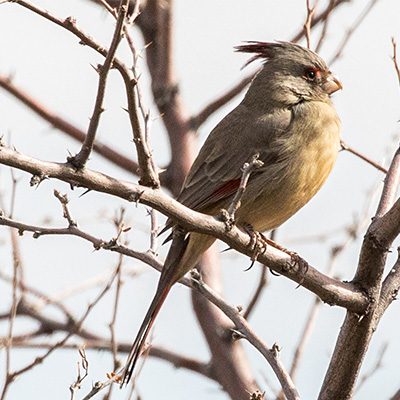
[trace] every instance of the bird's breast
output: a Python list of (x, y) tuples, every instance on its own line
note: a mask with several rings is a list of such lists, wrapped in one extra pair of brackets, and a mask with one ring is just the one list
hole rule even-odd
[(237, 212), (238, 222), (249, 223), (257, 230), (264, 231), (274, 229), (286, 221), (309, 201), (318, 191), (326, 180), (333, 167), (336, 160), (339, 147), (340, 135), (340, 121), (332, 104), (323, 102), (308, 102), (312, 104), (303, 104), (299, 109), (295, 110), (288, 134), (284, 144), (285, 156), (281, 162), (266, 168), (264, 172), (253, 179), (249, 185), (243, 197), (242, 206)]

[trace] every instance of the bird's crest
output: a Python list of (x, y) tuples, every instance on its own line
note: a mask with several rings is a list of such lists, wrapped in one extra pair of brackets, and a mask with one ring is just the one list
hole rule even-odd
[(235, 47), (235, 51), (256, 54), (246, 62), (244, 66), (245, 67), (254, 61), (260, 59), (266, 62), (271, 58), (282, 57), (288, 58), (288, 56), (302, 58), (307, 57), (312, 62), (321, 62), (319, 57), (316, 53), (297, 44), (283, 41), (273, 42), (249, 41), (241, 45)]
[(235, 50), (239, 52), (248, 53), (255, 53), (255, 55), (251, 58), (244, 64), (243, 68), (245, 67), (254, 61), (260, 59), (264, 60), (268, 60), (272, 55), (277, 46), (281, 46), (282, 43), (276, 43), (256, 41), (248, 41), (244, 44), (237, 46), (235, 46)]

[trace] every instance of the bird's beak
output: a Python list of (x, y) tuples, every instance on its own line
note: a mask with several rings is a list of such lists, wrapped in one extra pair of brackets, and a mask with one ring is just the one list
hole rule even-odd
[(340, 81), (335, 75), (331, 74), (326, 78), (326, 80), (322, 85), (324, 91), (330, 95), (339, 90), (343, 88), (341, 83)]

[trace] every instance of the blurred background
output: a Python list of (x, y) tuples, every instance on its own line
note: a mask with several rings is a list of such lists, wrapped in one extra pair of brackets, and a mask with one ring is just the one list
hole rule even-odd
[[(181, 93), (192, 115), (258, 67), (255, 63), (241, 71), (248, 56), (234, 52), (234, 46), (248, 40), (291, 40), (306, 20), (306, 2), (295, 0), (274, 1), (174, 0), (174, 61)], [(381, 0), (376, 3), (349, 39), (342, 53), (330, 66), (343, 83), (343, 91), (335, 93), (333, 100), (343, 124), (342, 139), (360, 152), (387, 167), (398, 145), (400, 105), (399, 83), (391, 58), (393, 54), (392, 36), (400, 43), (400, 3), (396, 0)], [(67, 120), (85, 130), (92, 112), (97, 88), (98, 76), (92, 67), (103, 61), (102, 57), (90, 48), (81, 45), (74, 35), (14, 3), (2, 3), (0, 7), (0, 75), (11, 77), (14, 84)], [(300, 254), (314, 267), (325, 272), (330, 261), (332, 249), (347, 242), (350, 228), (357, 224), (360, 235), (336, 259), (334, 276), (351, 281), (356, 268), (363, 234), (375, 210), (384, 174), (347, 151), (341, 151), (330, 178), (317, 196), (302, 210), (277, 231), (276, 241)], [(131, 248), (142, 251), (149, 249), (150, 218), (145, 206), (129, 204), (117, 198), (92, 192), (82, 196), (83, 189), (72, 190), (67, 184), (53, 180), (44, 181), (37, 187), (30, 187), (28, 174), (1, 166), (1, 206), (7, 214), (13, 205), (13, 219), (35, 225), (66, 226), (60, 204), (53, 195), (54, 188), (69, 195), (72, 216), (82, 229), (106, 240), (117, 236), (113, 220), (125, 207), (124, 224), (132, 229), (123, 236)], [(35, 240), (27, 233), (18, 239), (26, 282), (51, 298), (62, 300), (78, 319), (107, 282), (120, 257), (105, 251), (93, 251), (91, 244), (75, 237), (45, 236)], [(287, 279), (268, 275), (268, 284), (249, 322), (256, 333), (268, 344), (280, 343), (282, 363), (289, 366), (315, 296)], [(4, 142), (21, 152), (45, 160), (61, 162), (79, 150), (80, 144), (53, 128), (5, 91), (0, 88), (0, 133)], [(388, 399), (399, 387), (398, 361), (400, 354), (398, 303), (394, 302), (385, 314), (371, 343), (360, 376), (372, 374), (355, 394), (355, 399)], [(209, 357), (208, 348), (192, 312), (188, 288), (176, 284), (161, 312), (154, 329), (151, 343), (206, 362)], [(149, 356), (135, 388), (143, 399), (228, 399), (227, 395), (213, 381)], [(318, 394), (345, 312), (340, 308), (323, 305), (301, 362), (295, 385), (303, 399), (314, 399)], [(76, 379), (79, 356), (77, 349), (59, 350), (11, 385), (6, 398), (67, 398), (69, 385)], [(118, 341), (130, 342), (134, 337), (155, 290), (159, 273), (138, 261), (126, 258), (123, 265), (126, 270), (115, 329)], [(136, 158), (128, 117), (123, 84), (117, 71), (110, 72), (98, 138), (129, 157)], [(106, 47), (111, 42), (115, 21), (104, 9), (87, 0), (35, 0), (35, 4), (62, 18), (73, 16), (81, 28)], [(248, 271), (249, 259), (232, 251), (221, 253), (225, 299), (232, 305), (247, 305), (258, 283), (261, 267), (256, 265)], [(333, 12), (320, 54), (329, 64), (346, 36), (369, 3), (362, 1), (349, 1)], [(139, 58), (140, 82), (144, 104), (152, 113), (151, 145), (157, 166), (167, 166), (170, 156), (167, 136), (152, 100), (145, 60)], [(9, 229), (3, 226), (0, 230), (0, 313), (7, 313), (11, 304), (11, 285), (3, 277), (12, 276), (13, 264)], [(108, 324), (113, 313), (115, 290), (110, 290), (83, 325), (100, 336), (109, 337)], [(107, 379), (105, 374), (113, 370), (111, 353), (87, 350), (90, 376), (83, 383), (78, 399), (89, 391), (93, 382)], [(269, 398), (279, 385), (269, 366), (255, 349), (243, 343), (260, 386)], [(136, 182), (137, 178), (93, 153), (87, 167), (118, 178)], [(199, 147), (217, 122), (242, 100), (242, 93), (214, 114), (199, 130)], [(21, 368), (41, 353), (38, 349), (15, 348), (11, 354), (11, 369)], [(36, 325), (28, 318), (18, 318), (14, 325), (15, 335), (32, 331)], [(130, 65), (131, 55), (124, 41), (118, 49), (118, 56)], [(132, 28), (137, 49), (145, 48), (141, 35)], [(320, 26), (311, 34), (311, 48), (315, 47), (321, 33)], [(113, 399), (126, 399), (128, 391), (114, 389)], [(8, 333), (8, 320), (0, 320), (1, 337)], [(4, 377), (5, 353), (0, 351), (0, 376)], [(394, 247), (386, 265), (389, 270), (397, 255)], [(58, 309), (50, 307), (45, 312), (56, 319), (59, 315)], [(12, 179), (17, 180), (15, 200), (12, 204)], [(165, 256), (168, 246), (159, 248), (160, 259)], [(71, 338), (70, 344), (81, 344), (82, 340)], [(62, 339), (65, 335), (59, 332), (52, 340)], [(160, 215), (160, 225), (166, 220)]]

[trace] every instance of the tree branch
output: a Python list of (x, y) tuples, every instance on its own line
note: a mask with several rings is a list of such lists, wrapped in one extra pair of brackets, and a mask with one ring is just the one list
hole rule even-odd
[[(67, 164), (62, 164), (43, 161), (27, 156), (5, 147), (0, 147), (0, 163), (34, 174), (34, 180), (39, 182), (46, 178), (55, 178), (71, 184), (122, 198), (131, 202), (138, 202), (155, 208), (179, 224), (183, 229), (208, 234), (220, 239), (236, 250), (251, 257), (254, 253), (249, 244), (249, 236), (236, 227), (227, 232), (225, 223), (218, 221), (213, 217), (195, 212), (175, 201), (158, 189), (152, 189), (125, 181), (115, 179), (109, 176), (87, 169), (83, 171), (77, 171)], [(354, 312), (364, 313), (368, 305), (368, 300), (362, 291), (357, 290), (353, 284), (338, 281), (326, 276), (310, 266), (306, 275), (292, 266), (292, 261), (289, 255), (269, 246), (266, 252), (259, 255), (258, 261), (279, 273), (300, 284), (319, 296), (323, 301), (344, 307)]]
[(280, 382), (283, 390), (288, 400), (299, 400), (300, 398), (294, 385), (289, 375), (285, 369), (279, 358), (280, 349), (276, 343), (271, 347), (267, 346), (250, 328), (247, 322), (240, 314), (236, 307), (230, 306), (223, 301), (218, 294), (208, 287), (202, 282), (198, 273), (192, 273), (192, 277), (194, 285), (203, 295), (220, 309), (233, 321), (242, 337), (247, 339), (265, 358), (272, 368)]
[(341, 149), (349, 152), (355, 155), (368, 163), (373, 166), (377, 169), (385, 173), (387, 173), (387, 169), (386, 169), (378, 163), (372, 160), (364, 155), (353, 148), (351, 147), (342, 140), (340, 142)]
[(333, 355), (319, 396), (319, 400), (326, 400), (334, 398), (351, 398), (361, 365), (371, 339), (382, 315), (379, 305), (381, 294), (381, 281), (389, 249), (393, 241), (400, 232), (400, 199), (387, 211), (394, 200), (394, 194), (400, 178), (400, 169), (398, 165), (399, 155), (396, 151), (389, 170), (388, 177), (385, 181), (382, 195), (377, 213), (368, 229), (363, 242), (357, 271), (352, 282), (370, 297), (370, 305), (365, 314), (361, 316), (348, 311), (339, 335)]
[[(134, 89), (137, 84), (137, 82), (129, 68), (116, 57), (113, 59), (113, 66), (120, 72), (125, 84), (128, 106), (128, 111), (137, 151), (140, 170), (140, 183), (146, 186), (155, 187), (159, 186), (158, 174), (153, 168), (151, 160), (151, 153), (148, 148), (140, 124), (137, 103)], [(57, 17), (25, 0), (14, 0), (12, 1), (28, 9), (71, 32), (81, 40), (81, 42), (90, 47), (105, 57), (108, 53), (106, 48), (98, 43), (86, 33), (77, 27), (76, 22), (73, 18), (69, 17), (64, 20)]]
[[(0, 75), (0, 86), (19, 100), (39, 116), (49, 123), (55, 128), (63, 132), (79, 142), (84, 142), (86, 135), (86, 133), (66, 120), (57, 115), (35, 99), (17, 87), (12, 83), (11, 79)], [(138, 174), (139, 165), (134, 161), (96, 139), (93, 145), (93, 150), (115, 165), (125, 170), (134, 174)]]
[(220, 96), (213, 100), (199, 112), (195, 115), (190, 118), (189, 122), (189, 126), (195, 131), (199, 129), (202, 124), (204, 124), (207, 119), (222, 107), (237, 96), (239, 94), (248, 86), (254, 77), (255, 73), (251, 73), (250, 75), (244, 78), (233, 87)]
[(108, 74), (113, 64), (117, 48), (122, 38), (123, 25), (126, 17), (129, 0), (120, 0), (119, 10), (117, 22), (111, 44), (107, 54), (103, 65), (98, 65), (97, 70), (99, 77), (98, 89), (94, 108), (92, 116), (90, 120), (89, 128), (81, 149), (77, 155), (73, 157), (69, 157), (69, 161), (77, 168), (80, 169), (84, 167), (88, 160), (94, 144), (97, 130), (102, 112), (103, 112), (103, 104), (105, 93)]

